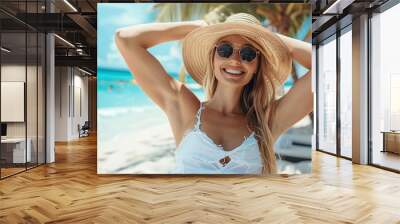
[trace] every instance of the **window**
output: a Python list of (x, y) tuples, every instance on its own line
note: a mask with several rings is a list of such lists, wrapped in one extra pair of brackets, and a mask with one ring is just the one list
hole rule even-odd
[(340, 150), (341, 156), (352, 158), (352, 35), (351, 26), (341, 34), (340, 39), (340, 99)]
[(332, 153), (336, 153), (336, 39), (336, 35), (331, 38), (325, 43), (320, 44), (318, 50), (318, 113), (318, 149), (324, 151)]
[(400, 105), (399, 101), (400, 95), (400, 70), (398, 58), (398, 52), (400, 52), (400, 46), (398, 42), (400, 38), (400, 34), (396, 28), (400, 19), (400, 5), (397, 5), (379, 14), (375, 14), (371, 19), (371, 61), (371, 88), (370, 109), (371, 129), (372, 151), (371, 158), (373, 164), (397, 170), (400, 170)]

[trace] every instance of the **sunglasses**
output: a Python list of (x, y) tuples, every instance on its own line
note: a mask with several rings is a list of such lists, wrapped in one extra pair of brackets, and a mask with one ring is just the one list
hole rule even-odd
[(235, 52), (237, 50), (239, 51), (239, 55), (242, 62), (246, 63), (250, 63), (251, 62), (256, 58), (259, 53), (260, 52), (253, 47), (249, 45), (245, 45), (243, 46), (239, 49), (235, 49), (231, 43), (227, 42), (221, 42), (215, 46), (217, 54), (222, 58), (230, 58)]

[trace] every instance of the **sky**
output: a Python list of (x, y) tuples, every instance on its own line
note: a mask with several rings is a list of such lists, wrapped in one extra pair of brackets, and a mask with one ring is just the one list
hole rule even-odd
[[(153, 3), (147, 3), (133, 4), (129, 3), (98, 3), (98, 14), (97, 18), (98, 34), (97, 42), (98, 50), (98, 68), (104, 68), (122, 70), (129, 70), (118, 50), (114, 41), (114, 34), (117, 29), (123, 27), (140, 24), (154, 22), (156, 17), (156, 11), (152, 9)], [(165, 43), (155, 46), (149, 50), (161, 63), (169, 73), (178, 73), (182, 62), (180, 49), (177, 40), (173, 42)]]

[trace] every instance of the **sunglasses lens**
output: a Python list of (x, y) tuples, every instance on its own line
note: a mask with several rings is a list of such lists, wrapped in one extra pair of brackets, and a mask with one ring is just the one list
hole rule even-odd
[(233, 51), (233, 47), (229, 44), (227, 43), (223, 43), (219, 45), (218, 45), (216, 50), (217, 50), (218, 55), (221, 57), (228, 58), (232, 55)]
[(245, 61), (250, 62), (256, 58), (257, 54), (256, 50), (249, 46), (245, 47), (243, 47), (240, 51), (240, 56), (243, 61)]

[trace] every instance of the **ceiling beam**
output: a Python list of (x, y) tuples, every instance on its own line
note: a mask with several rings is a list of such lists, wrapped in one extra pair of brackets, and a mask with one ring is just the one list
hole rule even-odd
[(96, 70), (97, 63), (96, 56), (55, 56), (55, 65), (58, 66), (74, 66), (87, 67), (93, 69), (91, 70)]

